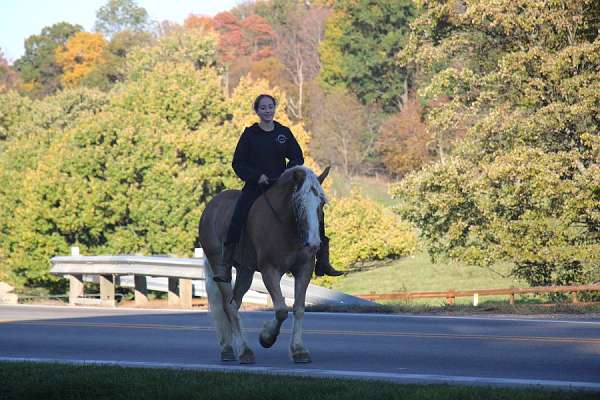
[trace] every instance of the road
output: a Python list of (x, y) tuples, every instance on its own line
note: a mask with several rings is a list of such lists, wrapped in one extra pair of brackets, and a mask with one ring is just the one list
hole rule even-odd
[(244, 325), (250, 344), (255, 351), (257, 363), (251, 366), (241, 366), (236, 363), (221, 363), (210, 315), (204, 312), (29, 306), (4, 306), (0, 308), (0, 360), (26, 359), (147, 366), (195, 368), (212, 370), (233, 369), (255, 372), (384, 379), (400, 382), (438, 382), (505, 385), (515, 386), (537, 384), (552, 387), (575, 387), (600, 390), (600, 320), (584, 319), (562, 320), (509, 317), (459, 317), (359, 314), (307, 313), (305, 319), (305, 343), (311, 352), (312, 364), (295, 365), (287, 356), (292, 316), (285, 322), (280, 340), (270, 349), (262, 349), (257, 340), (260, 326), (273, 315), (266, 312), (243, 312)]

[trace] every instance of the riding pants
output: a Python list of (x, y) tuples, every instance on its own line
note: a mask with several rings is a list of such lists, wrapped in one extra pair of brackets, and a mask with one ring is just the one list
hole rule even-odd
[[(230, 224), (228, 230), (227, 236), (224, 244), (226, 245), (239, 242), (242, 231), (245, 226), (250, 209), (255, 201), (263, 192), (258, 185), (246, 185), (243, 189), (241, 195), (237, 200)], [(267, 190), (266, 186), (263, 190)]]

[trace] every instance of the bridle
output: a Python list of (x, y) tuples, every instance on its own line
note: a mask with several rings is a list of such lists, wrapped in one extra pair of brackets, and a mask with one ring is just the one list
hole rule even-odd
[[(267, 191), (264, 190), (264, 185), (260, 184), (259, 185), (260, 190), (266, 202), (276, 219), (281, 225), (285, 225), (283, 221), (278, 214), (274, 208), (267, 195)], [(299, 240), (302, 244), (305, 241), (299, 228), (299, 223), (297, 213), (294, 211), (293, 213), (294, 217), (297, 234)], [(293, 193), (298, 189), (295, 186)], [(273, 183), (277, 183), (276, 179)]]

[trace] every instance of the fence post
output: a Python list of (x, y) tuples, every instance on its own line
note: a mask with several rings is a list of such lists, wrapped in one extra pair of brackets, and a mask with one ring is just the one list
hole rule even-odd
[(146, 276), (142, 275), (134, 275), (134, 290), (135, 306), (143, 306), (148, 304), (149, 302), (147, 294), (147, 281)]
[(509, 295), (509, 303), (510, 305), (514, 305), (515, 303), (515, 294), (514, 292)]
[(455, 303), (455, 290), (453, 289), (451, 289), (447, 292), (446, 297), (446, 301), (448, 305), (454, 305)]
[(575, 291), (573, 291), (572, 294), (572, 303), (574, 304), (578, 304), (579, 302), (578, 297), (578, 293)]
[(112, 274), (110, 275), (99, 275), (100, 292), (101, 304), (105, 306), (116, 307), (115, 298), (115, 278)]

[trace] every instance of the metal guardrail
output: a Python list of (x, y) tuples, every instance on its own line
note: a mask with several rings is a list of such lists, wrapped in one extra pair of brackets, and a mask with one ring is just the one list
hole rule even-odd
[(448, 304), (454, 304), (456, 297), (473, 297), (473, 304), (477, 305), (479, 296), (508, 295), (510, 304), (514, 304), (516, 294), (562, 293), (572, 293), (572, 303), (578, 303), (577, 293), (584, 291), (600, 291), (600, 284), (592, 284), (590, 285), (562, 286), (544, 286), (524, 288), (486, 289), (472, 290), (456, 290), (452, 289), (445, 291), (417, 292), (398, 292), (381, 294), (372, 292), (367, 294), (359, 294), (357, 296), (366, 300), (378, 301), (385, 300), (399, 300), (406, 301), (414, 299), (427, 298), (445, 298)]
[[(204, 255), (201, 249), (196, 249), (194, 259), (157, 256), (138, 256), (130, 255), (108, 256), (80, 256), (78, 248), (73, 247), (71, 256), (58, 256), (51, 259), (52, 267), (50, 273), (67, 277), (70, 281), (69, 300), (70, 304), (100, 304), (108, 306), (115, 306), (115, 286), (134, 287), (136, 305), (142, 306), (148, 303), (147, 290), (167, 291), (169, 305), (191, 309), (193, 297), (206, 297), (204, 278)], [(306, 303), (313, 305), (373, 305), (370, 301), (325, 288), (310, 283), (306, 296)], [(270, 297), (260, 275), (257, 271), (254, 275), (250, 289), (244, 297), (244, 302), (265, 305), (269, 304)], [(281, 289), (288, 305), (292, 305), (294, 296), (294, 279), (283, 275), (281, 282)], [(100, 299), (91, 299), (84, 297), (84, 281), (93, 281), (100, 284)]]

